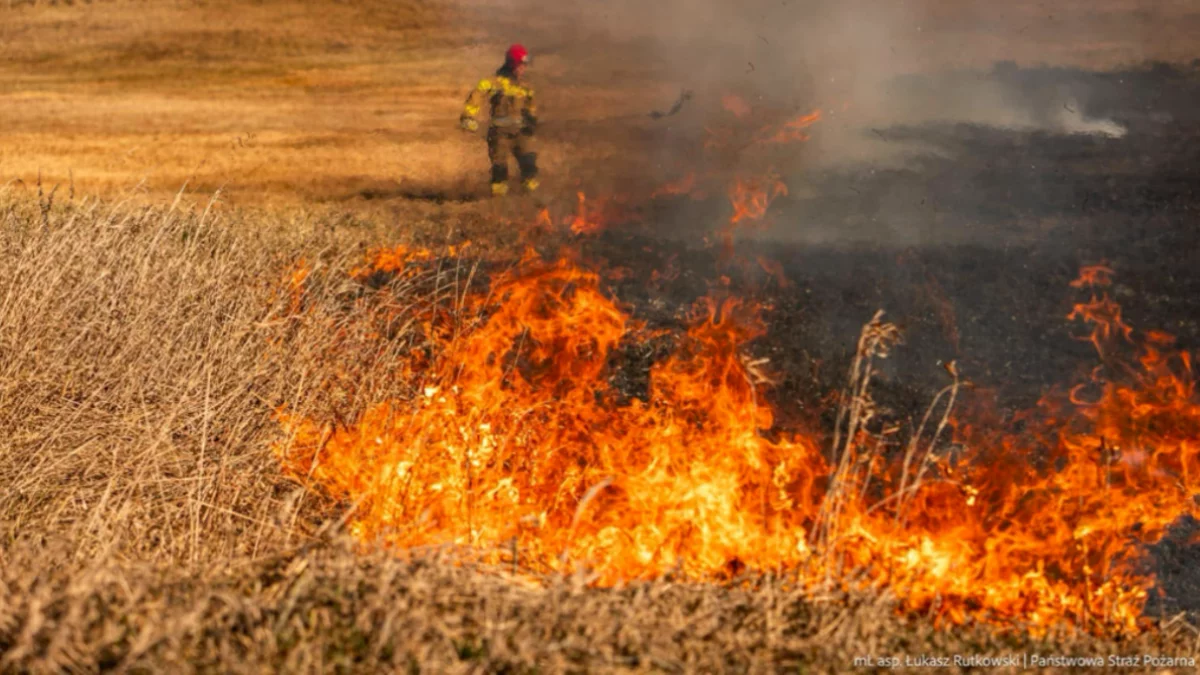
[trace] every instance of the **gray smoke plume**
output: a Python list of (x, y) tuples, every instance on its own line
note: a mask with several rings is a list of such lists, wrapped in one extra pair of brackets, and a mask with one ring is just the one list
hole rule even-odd
[[(1163, 35), (1178, 33), (1181, 17), (1190, 17), (1182, 2), (1160, 2), (1148, 10), (1132, 0), (1048, 3), (1025, 0), (1002, 4), (970, 0), (960, 2), (853, 0), (662, 0), (647, 2), (630, 0), (541, 2), (533, 0), (475, 3), (512, 20), (488, 22), (497, 40), (518, 36), (561, 59), (579, 81), (620, 81), (632, 75), (651, 74), (716, 101), (726, 92), (738, 93), (752, 105), (810, 107), (838, 111), (847, 124), (865, 126), (953, 122), (1019, 128), (1039, 128), (1050, 132), (1119, 135), (1124, 132), (1111, 121), (1087, 118), (1087, 91), (1055, 91), (1050, 98), (1034, 100), (986, 75), (994, 63), (1006, 60), (1023, 66), (1047, 64), (1102, 68), (1177, 55)], [(973, 72), (980, 74), (913, 89), (896, 84), (902, 75)]]
[[(1095, 71), (1140, 64), (1148, 60), (1191, 60), (1189, 31), (1200, 30), (1200, 16), (1183, 1), (1156, 2), (1152, 8), (1133, 0), (1068, 0), (1052, 3), (1024, 0), (1014, 2), (922, 0), (630, 0), (540, 2), (536, 0), (464, 0), (464, 10), (483, 17), (495, 44), (521, 39), (534, 49), (537, 70), (559, 96), (603, 96), (601, 106), (621, 113), (575, 121), (580, 132), (639, 139), (653, 166), (619, 171), (626, 180), (652, 185), (678, 176), (683, 165), (736, 176), (769, 165), (779, 170), (789, 185), (793, 209), (794, 220), (814, 220), (813, 181), (823, 172), (899, 169), (954, 150), (924, 141), (920, 134), (891, 132), (934, 125), (970, 125), (987, 129), (1118, 140), (1128, 132), (1122, 124), (1094, 112), (1093, 91), (1083, 78), (1065, 78), (1056, 84), (1033, 86), (1008, 71), (1047, 66)], [(734, 153), (713, 158), (695, 150), (717, 128), (775, 126), (812, 110), (821, 110), (822, 120), (811, 128), (811, 140), (795, 148)], [(894, 223), (927, 219), (904, 204), (920, 205), (923, 197), (899, 192), (875, 195), (878, 210)], [(650, 121), (649, 111), (667, 112), (681, 90), (692, 93), (678, 114)], [(938, 237), (940, 233), (914, 233), (890, 231), (899, 239)], [(836, 236), (809, 224), (805, 232), (812, 236)]]

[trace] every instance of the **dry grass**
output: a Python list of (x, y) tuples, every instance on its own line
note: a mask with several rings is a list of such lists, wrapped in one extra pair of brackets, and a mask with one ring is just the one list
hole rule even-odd
[[(551, 580), (541, 587), (503, 577), (503, 572), (448, 564), (434, 556), (407, 561), (381, 554), (361, 555), (335, 544), (298, 552), (288, 552), (233, 569), (187, 575), (103, 562), (77, 570), (47, 569), (35, 577), (12, 565), (0, 577), (0, 599), (9, 604), (0, 614), (0, 645), (9, 649), (0, 666), (56, 673), (66, 665), (79, 672), (115, 667), (164, 672), (487, 672), (757, 672), (852, 672), (855, 657), (952, 655), (1001, 657), (1026, 653), (1092, 655), (1195, 652), (1178, 626), (1130, 643), (1116, 644), (1059, 634), (1042, 639), (1000, 635), (980, 627), (941, 632), (918, 618), (898, 618), (885, 601), (839, 596), (813, 600), (789, 590), (785, 580), (766, 578), (727, 587), (661, 582), (608, 590), (589, 589), (570, 579)], [(38, 559), (17, 555), (17, 564)]]
[(0, 235), (0, 298), (0, 401), (6, 434), (0, 448), (2, 535), (7, 545), (21, 537), (70, 536), (80, 559), (111, 554), (155, 561), (201, 565), (254, 550), (270, 533), (271, 494), (264, 460), (244, 451), (268, 432), (265, 397), (276, 396), (294, 375), (262, 359), (265, 332), (260, 326), (271, 310), (270, 288), (265, 283), (280, 267), (278, 234), (256, 230), (234, 237), (214, 222), (213, 213), (85, 203), (64, 208), (8, 197)]
[[(514, 10), (495, 0), (388, 2), (181, 0), (112, 0), (65, 2), (0, 2), (0, 181), (19, 179), (31, 185), (40, 173), (48, 184), (74, 182), (82, 193), (112, 195), (140, 183), (152, 196), (167, 197), (185, 183), (208, 196), (224, 186), (226, 199), (241, 206), (336, 202), (371, 211), (383, 200), (402, 210), (411, 199), (469, 199), (486, 192), (483, 141), (458, 133), (455, 124), (464, 94), (477, 78), (493, 69), (505, 43), (519, 37), (540, 51), (532, 77), (540, 92), (545, 121), (541, 153), (549, 190), (571, 192), (577, 183), (595, 184), (623, 174), (652, 175), (663, 157), (646, 158), (647, 134), (662, 134), (664, 125), (650, 125), (645, 113), (668, 106), (682, 86), (697, 85), (663, 69), (662, 53), (603, 37), (606, 20), (582, 20), (569, 9)], [(931, 0), (913, 8), (914, 16), (927, 16), (937, 40), (919, 49), (918, 66), (986, 66), (1019, 53), (1022, 62), (1091, 63), (1103, 68), (1150, 58), (1186, 58), (1196, 17), (1180, 7), (1146, 9), (1127, 0), (1072, 4), (1057, 21), (1046, 18), (1040, 3), (1022, 2), (998, 16)], [(963, 63), (963, 45), (971, 45), (980, 62)], [(717, 99), (722, 92), (702, 91), (702, 98)]]
[(214, 3), (117, 1), (85, 5), (26, 5), (2, 10), (4, 51), (0, 80), (5, 82), (5, 123), (0, 138), (4, 174), (30, 183), (40, 170), (48, 183), (75, 181), (84, 192), (112, 191), (143, 181), (148, 191), (161, 195), (187, 182), (206, 193), (231, 183), (236, 187), (225, 197), (247, 203), (351, 196), (377, 182), (417, 176), (444, 178), (463, 174), (466, 143), (451, 133), (455, 103), (468, 83), (467, 61), (457, 54), (469, 32), (449, 30), (448, 10), (425, 3), (374, 3), (369, 5), (317, 2)]
[[(281, 482), (266, 447), (279, 433), (270, 415), (279, 404), (300, 412), (345, 401), (347, 396), (324, 385), (340, 373), (354, 372), (363, 398), (393, 393), (386, 375), (407, 344), (401, 331), (390, 332), (386, 350), (357, 349), (353, 340), (381, 339), (354, 334), (340, 335), (336, 350), (328, 323), (339, 321), (355, 291), (337, 284), (378, 235), (367, 226), (299, 214), (288, 220), (257, 220), (218, 205), (155, 207), (88, 200), (55, 204), (52, 195), (0, 192), (0, 419), (5, 432), (0, 444), (0, 539), (6, 546), (23, 539), (68, 538), (78, 561), (109, 556), (199, 569), (247, 556), (251, 559), (296, 537), (295, 519), (281, 518), (281, 505), (299, 495)], [(289, 276), (301, 264), (312, 272), (302, 301), (311, 306), (310, 322), (295, 323)], [(443, 301), (441, 277), (458, 272), (447, 268), (407, 290), (423, 303)]]
[[(571, 10), (517, 11), (496, 0), (338, 2), (334, 0), (239, 2), (232, 0), (107, 0), (71, 2), (0, 2), (0, 181), (74, 185), (79, 193), (128, 196), (130, 185), (152, 200), (168, 199), (184, 184), (203, 201), (221, 188), (225, 200), (241, 207), (292, 207), (319, 203), (337, 205), (377, 220), (405, 221), (443, 201), (471, 202), (486, 192), (486, 158), (482, 139), (457, 132), (456, 121), (465, 92), (482, 75), (492, 70), (506, 42), (520, 38), (539, 51), (532, 79), (540, 94), (544, 121), (540, 152), (547, 194), (571, 196), (578, 185), (592, 193), (613, 191), (624, 175), (662, 182), (687, 172), (646, 148), (664, 148), (672, 125), (652, 123), (645, 113), (669, 106), (683, 86), (697, 86), (679, 73), (668, 73), (656, 48), (604, 37), (605, 21), (580, 20)], [(961, 57), (961, 45), (988, 45), (981, 68), (1013, 49), (1033, 55), (1031, 44), (1056, 47), (1022, 62), (1095, 60), (1102, 68), (1147, 58), (1173, 58), (1187, 39), (1138, 40), (1145, 30), (1187, 31), (1192, 24), (1181, 21), (1177, 10), (1146, 10), (1131, 34), (1128, 0), (1110, 1), (1076, 32), (1103, 42), (1093, 47), (1043, 34), (1060, 26), (1043, 20), (1031, 1), (995, 22), (932, 0), (913, 12), (928, 14), (940, 40), (922, 53), (929, 67), (943, 67), (947, 53)], [(708, 88), (699, 96), (714, 105), (721, 92)]]
[[(329, 322), (355, 331), (372, 321), (341, 322), (358, 291), (340, 280), (376, 232), (299, 216), (291, 222), (248, 221), (219, 209), (147, 207), (89, 201), (60, 204), (9, 193), (0, 198), (0, 472), (0, 672), (89, 672), (111, 668), (145, 671), (456, 672), (644, 671), (649, 672), (846, 672), (856, 657), (872, 655), (1198, 653), (1195, 633), (1179, 622), (1130, 643), (1117, 644), (1066, 633), (1039, 639), (995, 633), (980, 626), (941, 631), (924, 618), (896, 616), (886, 598), (803, 597), (784, 579), (753, 577), (725, 587), (665, 581), (611, 590), (588, 589), (575, 579), (520, 579), (427, 552), (413, 560), (354, 550), (339, 537), (342, 512), (283, 479), (267, 447), (280, 433), (269, 417), (274, 406), (352, 417), (360, 404), (398, 393), (388, 374), (402, 352), (420, 346), (399, 321), (384, 339), (368, 329), (330, 341)], [(452, 302), (471, 270), (448, 264), (393, 285), (393, 296), (416, 307)], [(306, 295), (292, 296), (285, 281), (301, 256), (311, 270)], [(303, 323), (289, 318), (297, 298), (308, 313)], [(379, 308), (391, 320), (405, 307)]]
[[(476, 24), (437, 4), (309, 2), (0, 2), (0, 179), (0, 291), (0, 672), (193, 671), (656, 672), (846, 672), (855, 656), (959, 653), (1198, 654), (1197, 638), (1181, 623), (1123, 645), (1063, 633), (1038, 640), (972, 628), (941, 632), (921, 617), (897, 617), (885, 598), (801, 598), (780, 579), (758, 578), (724, 588), (666, 581), (615, 590), (586, 589), (571, 579), (517, 580), (431, 555), (413, 561), (353, 550), (339, 538), (340, 511), (282, 478), (268, 448), (280, 433), (270, 417), (275, 406), (351, 418), (359, 405), (391, 394), (390, 368), (417, 337), (396, 326), (384, 344), (365, 332), (329, 342), (357, 290), (338, 281), (369, 244), (411, 237), (432, 246), (468, 238), (509, 249), (515, 232), (497, 232), (497, 215), (474, 203), (433, 203), (444, 198), (469, 200), (484, 183), (481, 142), (453, 132), (464, 88), (491, 66), (498, 46)], [(612, 141), (611, 126), (578, 124), (660, 108), (677, 94), (677, 86), (631, 76), (619, 83), (568, 87), (584, 66), (551, 53), (537, 65), (551, 83), (544, 106), (555, 111), (542, 151), (552, 194), (565, 192), (582, 171), (625, 151), (632, 132)], [(415, 307), (451, 301), (467, 271), (449, 264), (395, 289)], [(300, 258), (313, 268), (305, 322), (291, 321), (285, 281)], [(169, 208), (176, 189), (187, 182), (190, 191)], [(77, 200), (75, 194), (105, 194), (109, 201)], [(223, 185), (223, 204), (207, 201)]]
[[(137, 185), (152, 198), (170, 198), (181, 184), (206, 197), (223, 188), (224, 200), (240, 206), (294, 206), (298, 203), (333, 202), (379, 215), (381, 201), (406, 214), (413, 200), (471, 200), (486, 193), (486, 152), (482, 138), (458, 132), (457, 121), (465, 95), (480, 77), (493, 71), (506, 44), (488, 31), (507, 33), (511, 13), (473, 15), (444, 2), (336, 2), (332, 0), (233, 2), (111, 0), (97, 3), (0, 5), (0, 179), (75, 185), (80, 193), (113, 195)], [(542, 89), (542, 108), (554, 112), (542, 135), (541, 161), (551, 189), (573, 184), (579, 166), (629, 153), (627, 139), (607, 128), (581, 130), (573, 121), (615, 114), (643, 116), (662, 97), (656, 85), (640, 85), (630, 101), (630, 83), (593, 83), (581, 92), (561, 57), (552, 54), (540, 59), (533, 83), (555, 83)]]

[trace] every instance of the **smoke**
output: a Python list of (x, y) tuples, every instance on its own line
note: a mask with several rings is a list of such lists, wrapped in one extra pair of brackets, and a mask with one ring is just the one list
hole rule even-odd
[[(1164, 3), (1148, 10), (1132, 0), (1067, 1), (1062, 3), (919, 0), (631, 0), (538, 2), (534, 0), (463, 0), (486, 5), (489, 35), (496, 45), (522, 39), (534, 50), (536, 76), (546, 81), (547, 108), (572, 115), (571, 171), (593, 171), (579, 182), (602, 191), (614, 186), (607, 176), (652, 187), (679, 178), (689, 167), (717, 177), (712, 195), (731, 177), (778, 169), (790, 191), (779, 207), (805, 236), (825, 241), (850, 236), (835, 220), (853, 216), (867, 238), (877, 239), (874, 222), (888, 222), (882, 235), (901, 243), (943, 240), (947, 233), (931, 223), (932, 181), (944, 179), (944, 172), (897, 181), (859, 179), (892, 171), (920, 171), (931, 158), (954, 162), (962, 144), (939, 142), (944, 129), (964, 125), (1002, 133), (1036, 133), (1033, 142), (1112, 141), (1127, 135), (1124, 124), (1108, 117), (1111, 106), (1095, 105), (1094, 78), (1069, 76), (1039, 80), (1022, 75), (1044, 65), (1078, 73), (1138, 64), (1148, 59), (1178, 59), (1189, 28), (1200, 28), (1200, 21), (1181, 3)], [(763, 129), (815, 110), (823, 113), (808, 142), (781, 148), (754, 147), (734, 153), (700, 152), (706, 140), (729, 129)], [(1002, 209), (967, 204), (972, 193), (995, 202), (1003, 195), (991, 185), (998, 178), (974, 161), (979, 176), (956, 174), (955, 208), (966, 208), (964, 219), (991, 218)], [(1014, 177), (1031, 200), (1059, 194), (1036, 184), (1043, 179), (1032, 163)], [(592, 161), (593, 146), (617, 138), (629, 141), (634, 149), (594, 151), (619, 169)], [(649, 111), (666, 111), (682, 90), (693, 93), (677, 115), (651, 121)], [(848, 176), (838, 198), (830, 197), (828, 176)], [(965, 231), (955, 225), (946, 226), (954, 237)], [(621, 153), (648, 159), (639, 165)], [(824, 230), (812, 222), (831, 222)]]
[[(815, 153), (820, 160), (881, 159), (890, 153), (879, 147), (873, 157), (869, 135), (851, 149), (852, 137), (872, 128), (942, 122), (1041, 130), (1053, 133), (1094, 133), (1118, 137), (1124, 132), (1114, 121), (1089, 119), (1085, 111), (1087, 91), (1038, 92), (1036, 98), (992, 76), (992, 65), (1000, 60), (1029, 64), (1086, 60), (1098, 35), (1093, 16), (1112, 0), (1061, 9), (1058, 17), (1044, 17), (1044, 3), (1016, 2), (1003, 9), (977, 0), (952, 3), (863, 0), (660, 0), (656, 2), (613, 0), (602, 3), (569, 0), (548, 6), (533, 0), (512, 0), (504, 5), (513, 17), (530, 17), (529, 22), (498, 26), (497, 34), (521, 32), (555, 56), (572, 72), (568, 79), (619, 82), (632, 74), (648, 76), (695, 92), (704, 117), (721, 114), (720, 98), (735, 92), (754, 107), (780, 112), (819, 108), (834, 116), (834, 146)], [(1064, 37), (1047, 46), (1034, 39), (1044, 22), (1057, 22), (1068, 37), (1079, 43), (1074, 52), (1062, 46)], [(1081, 24), (1074, 36), (1071, 23)]]

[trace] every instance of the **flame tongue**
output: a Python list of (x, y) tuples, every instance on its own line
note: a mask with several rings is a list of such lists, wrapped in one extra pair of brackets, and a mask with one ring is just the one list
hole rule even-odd
[[(521, 265), (472, 302), (489, 313), (480, 326), (463, 334), (432, 325), (426, 330), (438, 347), (433, 363), (407, 369), (427, 377), (416, 400), (380, 402), (347, 429), (279, 413), (293, 440), (275, 447), (287, 470), (356, 505), (354, 530), (361, 539), (405, 547), (463, 545), (495, 561), (516, 550), (527, 569), (566, 571), (587, 567), (601, 585), (680, 572), (692, 578), (724, 577), (744, 569), (788, 569), (805, 585), (832, 583), (890, 587), (905, 607), (959, 623), (973, 617), (1045, 627), (1064, 621), (1093, 630), (1137, 631), (1144, 626), (1141, 616), (1151, 579), (1139, 564), (1139, 542), (1156, 542), (1179, 515), (1200, 513), (1200, 418), (1188, 354), (1171, 352), (1171, 337), (1150, 332), (1127, 385), (1101, 382), (1099, 399), (1079, 406), (1045, 405), (1020, 434), (992, 432), (954, 421), (963, 455), (955, 464), (940, 455), (892, 460), (878, 450), (890, 441), (860, 429), (846, 442), (839, 466), (828, 466), (818, 443), (808, 436), (767, 434), (774, 416), (755, 388), (760, 376), (742, 357), (742, 347), (763, 332), (758, 306), (733, 299), (703, 299), (671, 356), (651, 368), (649, 399), (624, 405), (608, 381), (622, 341), (635, 339), (642, 329), (601, 288), (599, 275), (564, 258), (550, 263), (528, 254)], [(1094, 295), (1073, 314), (1095, 325), (1091, 341), (1108, 349), (1133, 335), (1106, 298)], [(1096, 270), (1076, 285), (1096, 289), (1108, 284), (1108, 274)], [(890, 335), (887, 325), (871, 325), (879, 335)], [(375, 262), (394, 267), (385, 255)]]
[[(512, 272), (495, 279), (490, 292), (466, 297), (462, 304), (484, 319), (465, 331), (444, 308), (421, 318), (433, 357), (416, 354), (398, 372), (420, 395), (374, 404), (349, 427), (278, 412), (290, 439), (274, 447), (287, 472), (353, 504), (353, 531), (363, 540), (404, 548), (456, 545), (493, 561), (510, 560), (534, 571), (590, 570), (600, 585), (679, 573), (695, 579), (725, 578), (743, 570), (785, 569), (800, 586), (887, 587), (905, 608), (956, 623), (976, 619), (1040, 630), (1064, 622), (1098, 632), (1135, 632), (1146, 626), (1142, 613), (1153, 580), (1142, 560), (1142, 543), (1155, 542), (1183, 514), (1200, 515), (1200, 419), (1189, 353), (1174, 351), (1171, 337), (1157, 332), (1138, 337), (1106, 290), (1114, 272), (1104, 264), (1085, 268), (1072, 286), (1092, 293), (1069, 316), (1091, 325), (1090, 340), (1115, 378), (1094, 381), (1023, 416), (1024, 431), (1008, 434), (945, 415), (932, 440), (918, 430), (905, 449), (875, 418), (866, 379), (854, 383), (840, 402), (836, 463), (829, 464), (814, 437), (780, 433), (756, 386), (767, 379), (741, 352), (763, 329), (758, 306), (734, 299), (703, 299), (671, 356), (651, 367), (648, 399), (626, 403), (609, 382), (623, 345), (644, 336), (643, 329), (602, 290), (599, 274), (564, 258), (546, 263), (530, 252)], [(734, 181), (727, 195), (733, 212), (718, 233), (728, 263), (735, 233), (765, 225), (771, 203), (788, 192), (778, 175)], [(414, 263), (434, 258), (428, 250), (400, 248), (373, 252), (350, 276), (376, 290), (383, 315), (396, 319), (384, 277), (414, 278)], [(712, 129), (704, 149), (732, 157), (747, 148), (806, 141), (820, 110), (744, 135)], [(593, 235), (623, 217), (620, 201), (579, 194), (572, 217), (559, 221), (576, 235)], [(305, 311), (310, 267), (301, 262), (284, 279), (289, 316)], [(864, 331), (859, 358), (883, 357), (895, 327), (874, 320)], [(691, 172), (653, 194), (703, 196)], [(728, 95), (722, 103), (735, 119), (758, 112), (740, 99)], [(543, 208), (537, 224), (549, 230), (556, 221)], [(782, 269), (758, 261), (784, 287)], [(957, 448), (953, 462), (943, 447), (951, 433)], [(680, 273), (670, 269), (650, 280), (662, 282)], [(1120, 358), (1141, 341), (1137, 358)]]
[(775, 129), (762, 129), (758, 142), (775, 144), (782, 143), (803, 142), (811, 139), (804, 130), (821, 120), (822, 114), (819, 109), (810, 113), (797, 116), (789, 120)]
[[(772, 425), (771, 411), (758, 400), (737, 353), (741, 344), (761, 331), (754, 308), (734, 301), (707, 301), (676, 355), (651, 370), (651, 400), (621, 407), (607, 382), (609, 356), (634, 325), (600, 290), (598, 275), (565, 262), (526, 261), (519, 273), (498, 283), (492, 294), (501, 301), (485, 324), (465, 338), (448, 342), (421, 399), (412, 403), (390, 402), (372, 407), (355, 426), (330, 432), (310, 420), (281, 416), (296, 438), (290, 449), (278, 448), (289, 470), (311, 477), (337, 495), (358, 501), (355, 528), (359, 536), (405, 546), (468, 544), (486, 551), (516, 543), (526, 561), (561, 570), (580, 564), (592, 565), (603, 582), (658, 576), (677, 569), (699, 577), (722, 573), (733, 560), (763, 568), (797, 563), (804, 551), (805, 522), (815, 510), (814, 482), (823, 464), (815, 445), (806, 439), (769, 442), (758, 431)], [(312, 452), (327, 434), (319, 459)]]

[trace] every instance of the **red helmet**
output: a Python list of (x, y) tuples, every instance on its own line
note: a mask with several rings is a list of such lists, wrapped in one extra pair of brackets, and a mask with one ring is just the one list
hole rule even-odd
[(517, 65), (529, 62), (529, 54), (527, 49), (521, 44), (513, 44), (506, 53), (506, 62), (511, 65)]

